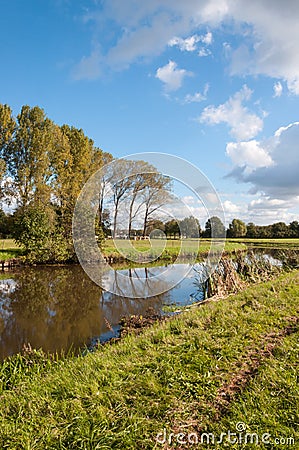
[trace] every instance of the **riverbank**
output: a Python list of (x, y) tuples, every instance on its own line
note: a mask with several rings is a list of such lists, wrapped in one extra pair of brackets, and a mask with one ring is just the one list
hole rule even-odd
[[(71, 449), (120, 448), (124, 449), (189, 448), (188, 440), (205, 439), (204, 433), (213, 433), (206, 438), (215, 438), (215, 443), (204, 447), (221, 449), (225, 443), (217, 443), (222, 433), (242, 432), (242, 428), (259, 437), (259, 448), (266, 449), (274, 439), (293, 439), (298, 442), (299, 403), (296, 367), (298, 363), (299, 270), (280, 275), (273, 281), (255, 285), (238, 294), (207, 303), (145, 329), (139, 335), (129, 334), (116, 344), (101, 346), (94, 352), (81, 357), (50, 361), (38, 352), (27, 350), (27, 357), (16, 364), (5, 362), (1, 370), (2, 386), (0, 420), (0, 448)], [(229, 448), (241, 448), (236, 444), (229, 443)]]
[[(136, 263), (148, 261), (154, 263), (169, 262), (173, 262), (178, 259), (182, 260), (187, 258), (195, 260), (199, 260), (208, 255), (209, 251), (221, 254), (228, 255), (237, 251), (247, 251), (247, 246), (240, 242), (230, 242), (220, 241), (211, 243), (211, 240), (205, 239), (198, 240), (196, 239), (186, 239), (182, 240), (176, 239), (168, 239), (164, 249), (164, 243), (158, 239), (153, 240), (152, 243), (148, 240), (131, 241), (119, 239), (113, 240), (107, 238), (103, 244), (101, 252), (106, 261), (111, 264), (119, 264), (126, 263), (130, 266), (136, 266)], [(5, 266), (28, 263), (32, 265), (32, 259), (26, 260), (23, 249), (18, 246), (12, 239), (2, 239), (0, 242), (0, 270), (2, 262)], [(48, 263), (55, 264), (55, 260)], [(34, 261), (36, 265), (40, 261)]]

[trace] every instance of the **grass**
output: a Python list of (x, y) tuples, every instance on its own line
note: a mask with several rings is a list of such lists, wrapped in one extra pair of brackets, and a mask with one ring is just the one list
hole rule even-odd
[(4, 261), (16, 258), (22, 255), (22, 249), (17, 245), (13, 239), (0, 239), (0, 261)]
[(268, 247), (279, 248), (298, 249), (299, 247), (299, 239), (297, 238), (290, 238), (274, 239), (268, 238), (270, 239), (245, 238), (228, 238), (227, 241), (228, 242), (232, 244), (237, 243), (241, 243), (245, 244), (250, 247), (251, 246), (265, 247), (268, 248)]
[[(200, 307), (194, 307), (166, 321), (158, 323), (136, 335), (130, 334), (117, 344), (104, 346), (84, 357), (49, 361), (40, 352), (29, 351), (25, 357), (15, 356), (16, 362), (5, 360), (2, 372), (2, 383), (0, 419), (0, 449), (125, 449), (190, 448), (177, 442), (192, 433), (200, 439), (203, 433), (213, 433), (218, 439), (221, 433), (235, 432), (237, 424), (243, 422), (248, 433), (270, 434), (270, 440), (292, 438), (298, 444), (299, 404), (298, 375), (298, 356), (299, 270), (278, 276), (274, 281), (257, 284), (236, 295), (229, 296), (219, 301), (211, 301)], [(252, 448), (247, 444), (235, 444), (225, 441), (225, 443), (204, 444), (203, 448)], [(159, 444), (156, 439), (158, 433), (163, 438), (164, 429), (171, 444)], [(260, 442), (258, 448), (266, 449), (278, 446)]]
[(221, 240), (212, 243), (210, 239), (181, 239), (167, 239), (166, 244), (164, 249), (164, 241), (157, 239), (149, 241), (145, 240), (135, 241), (116, 239), (106, 239), (102, 251), (104, 256), (115, 259), (116, 260), (121, 258), (138, 261), (148, 257), (151, 259), (158, 258), (162, 260), (172, 260), (177, 259), (180, 255), (180, 258), (192, 258), (199, 259), (208, 254), (209, 251), (221, 252), (223, 248), (225, 253), (231, 253), (237, 250), (246, 250), (246, 245), (239, 242), (225, 242)]

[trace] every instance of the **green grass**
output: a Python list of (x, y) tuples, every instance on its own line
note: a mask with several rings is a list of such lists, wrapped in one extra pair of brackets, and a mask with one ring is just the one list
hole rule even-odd
[(299, 248), (299, 238), (275, 239), (268, 238), (270, 239), (242, 238), (229, 238), (228, 237), (227, 242), (232, 244), (237, 243), (243, 243), (247, 245), (247, 246), (268, 247), (279, 248), (283, 247), (284, 248), (294, 249)]
[[(178, 433), (197, 433), (199, 439), (202, 432), (214, 433), (218, 438), (221, 433), (235, 432), (237, 422), (243, 422), (250, 433), (270, 433), (271, 437), (294, 438), (298, 448), (299, 430), (298, 352), (299, 270), (278, 276), (274, 281), (255, 285), (238, 294), (197, 307), (147, 329), (137, 336), (129, 335), (117, 344), (104, 346), (84, 357), (56, 360), (49, 364), (43, 361), (43, 356), (32, 352), (15, 364), (6, 362), (6, 368), (2, 370), (2, 384), (0, 418), (0, 449), (124, 449), (190, 448), (177, 444)], [(192, 448), (252, 448), (248, 444), (216, 443), (212, 445), (200, 445)], [(171, 445), (163, 446), (156, 442), (156, 436), (165, 429), (168, 437), (174, 432)], [(281, 447), (260, 443), (257, 448), (265, 449)]]
[[(223, 249), (225, 253), (231, 253), (238, 250), (246, 250), (246, 245), (238, 242), (225, 242), (221, 240), (212, 243), (210, 239), (200, 239), (200, 242), (196, 239), (167, 239), (165, 247), (162, 240), (156, 239), (149, 241), (132, 241), (117, 239), (106, 239), (102, 249), (103, 255), (109, 258), (113, 258), (116, 260), (120, 258), (138, 260), (148, 256), (152, 258), (158, 258), (162, 260), (173, 260), (180, 256), (180, 258), (192, 258), (199, 259), (208, 254), (209, 250), (219, 252)], [(130, 241), (132, 246), (130, 249)]]
[(13, 239), (0, 239), (0, 261), (4, 261), (16, 258), (22, 255), (22, 249), (17, 245)]

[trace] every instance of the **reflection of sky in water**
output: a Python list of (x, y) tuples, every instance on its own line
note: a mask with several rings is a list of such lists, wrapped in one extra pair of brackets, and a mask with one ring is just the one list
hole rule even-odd
[(12, 313), (10, 309), (10, 305), (11, 301), (9, 295), (14, 292), (14, 291), (16, 287), (16, 283), (14, 279), (8, 278), (9, 279), (0, 280), (0, 315), (5, 324), (9, 319), (11, 317)]
[(116, 293), (117, 295), (134, 298), (145, 298), (160, 295), (171, 291), (184, 280), (189, 280), (194, 277), (191, 264), (170, 264), (166, 266), (144, 268), (125, 269), (119, 270), (110, 270), (105, 273), (102, 279), (102, 285), (105, 290)]

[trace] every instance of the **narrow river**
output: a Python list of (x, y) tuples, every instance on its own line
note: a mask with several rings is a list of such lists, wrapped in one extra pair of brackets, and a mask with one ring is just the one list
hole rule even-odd
[[(178, 264), (156, 267), (144, 267), (136, 269), (110, 270), (106, 272), (103, 284), (107, 290), (101, 288), (91, 281), (80, 266), (25, 267), (13, 272), (1, 272), (0, 277), (0, 359), (21, 351), (23, 344), (31, 343), (32, 348), (41, 348), (47, 352), (73, 351), (92, 346), (97, 342), (101, 342), (117, 335), (119, 322), (122, 317), (135, 314), (145, 316), (148, 312), (161, 313), (166, 305), (187, 305), (204, 298), (203, 288), (196, 282), (196, 274), (191, 265), (185, 264)], [(123, 289), (123, 295), (116, 295), (114, 287), (117, 286), (117, 292), (122, 292), (122, 279), (132, 281), (141, 298), (131, 298), (126, 296), (127, 288)], [(167, 276), (158, 290), (163, 293), (150, 297), (151, 283), (162, 283), (156, 277), (167, 269)], [(269, 254), (265, 255), (275, 264), (280, 262)], [(139, 292), (147, 292), (143, 299)], [(181, 281), (174, 286), (173, 279)]]

